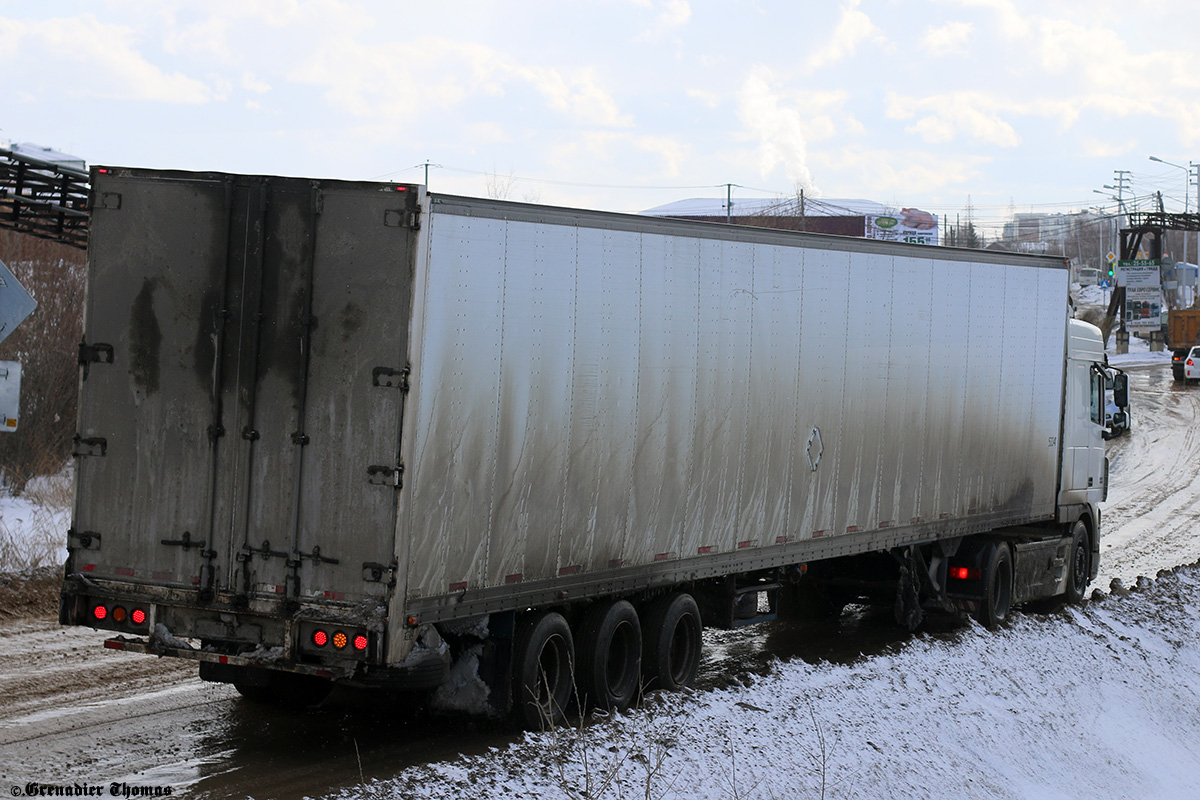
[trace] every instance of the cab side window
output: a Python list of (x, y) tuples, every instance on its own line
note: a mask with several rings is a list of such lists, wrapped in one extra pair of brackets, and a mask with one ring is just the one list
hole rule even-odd
[(1092, 421), (1099, 425), (1104, 425), (1104, 379), (1102, 375), (1097, 372), (1093, 371), (1091, 375), (1090, 402), (1090, 416)]

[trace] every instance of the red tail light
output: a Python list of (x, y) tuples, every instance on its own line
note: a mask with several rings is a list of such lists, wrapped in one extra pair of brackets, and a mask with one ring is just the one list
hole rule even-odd
[(368, 645), (368, 640), (365, 635), (359, 634), (353, 639), (353, 645), (355, 649), (361, 651), (366, 649)]
[(977, 569), (970, 569), (966, 567), (952, 567), (949, 571), (949, 577), (953, 579), (963, 580), (976, 579), (980, 578), (980, 571)]
[(102, 620), (106, 619), (108, 615), (107, 607), (100, 605), (94, 607), (93, 612), (93, 616), (98, 620)]
[(312, 640), (315, 645), (319, 647), (322, 647), (326, 645), (328, 641), (328, 637), (325, 631), (321, 630), (318, 630), (313, 633)]
[(145, 623), (146, 619), (146, 612), (141, 609), (134, 609), (130, 616), (130, 618), (134, 624), (141, 625)]

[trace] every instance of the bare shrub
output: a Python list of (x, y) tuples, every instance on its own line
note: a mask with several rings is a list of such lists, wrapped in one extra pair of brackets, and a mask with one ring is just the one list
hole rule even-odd
[(0, 360), (19, 361), (22, 365), (20, 424), (16, 432), (0, 434), (0, 467), (3, 482), (14, 495), (19, 495), (32, 477), (58, 474), (70, 456), (76, 421), (78, 382), (78, 344), (82, 336), (85, 269), (85, 252), (69, 246), (0, 229), (0, 257), (38, 303), (37, 309), (0, 346)]

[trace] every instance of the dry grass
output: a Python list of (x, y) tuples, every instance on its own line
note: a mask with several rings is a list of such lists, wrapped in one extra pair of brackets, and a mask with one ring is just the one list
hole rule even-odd
[(6, 500), (0, 508), (0, 573), (27, 573), (45, 567), (59, 568), (64, 557), (72, 500), (72, 481), (68, 471), (55, 476), (38, 478), (30, 481), (22, 498)]

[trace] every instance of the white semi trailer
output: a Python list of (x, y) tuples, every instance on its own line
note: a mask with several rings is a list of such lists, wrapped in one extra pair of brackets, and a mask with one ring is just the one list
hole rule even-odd
[(1097, 328), (1068, 318), (1069, 267), (1061, 259), (900, 244), (436, 195), (414, 185), (94, 167), (75, 499), (60, 621), (115, 632), (107, 647), (198, 660), (202, 678), (233, 683), (245, 694), (298, 700), (335, 683), (427, 690), (468, 672), (493, 709), (533, 725), (560, 714), (574, 688), (600, 706), (627, 706), (643, 686), (684, 687), (696, 676), (703, 625), (727, 627), (770, 619), (781, 605), (830, 610), (867, 598), (891, 602), (910, 626), (929, 608), (968, 610), (989, 626), (1003, 621), (1013, 605), (1041, 597), (1080, 598), (1096, 573), (1106, 476), (1103, 348)]

